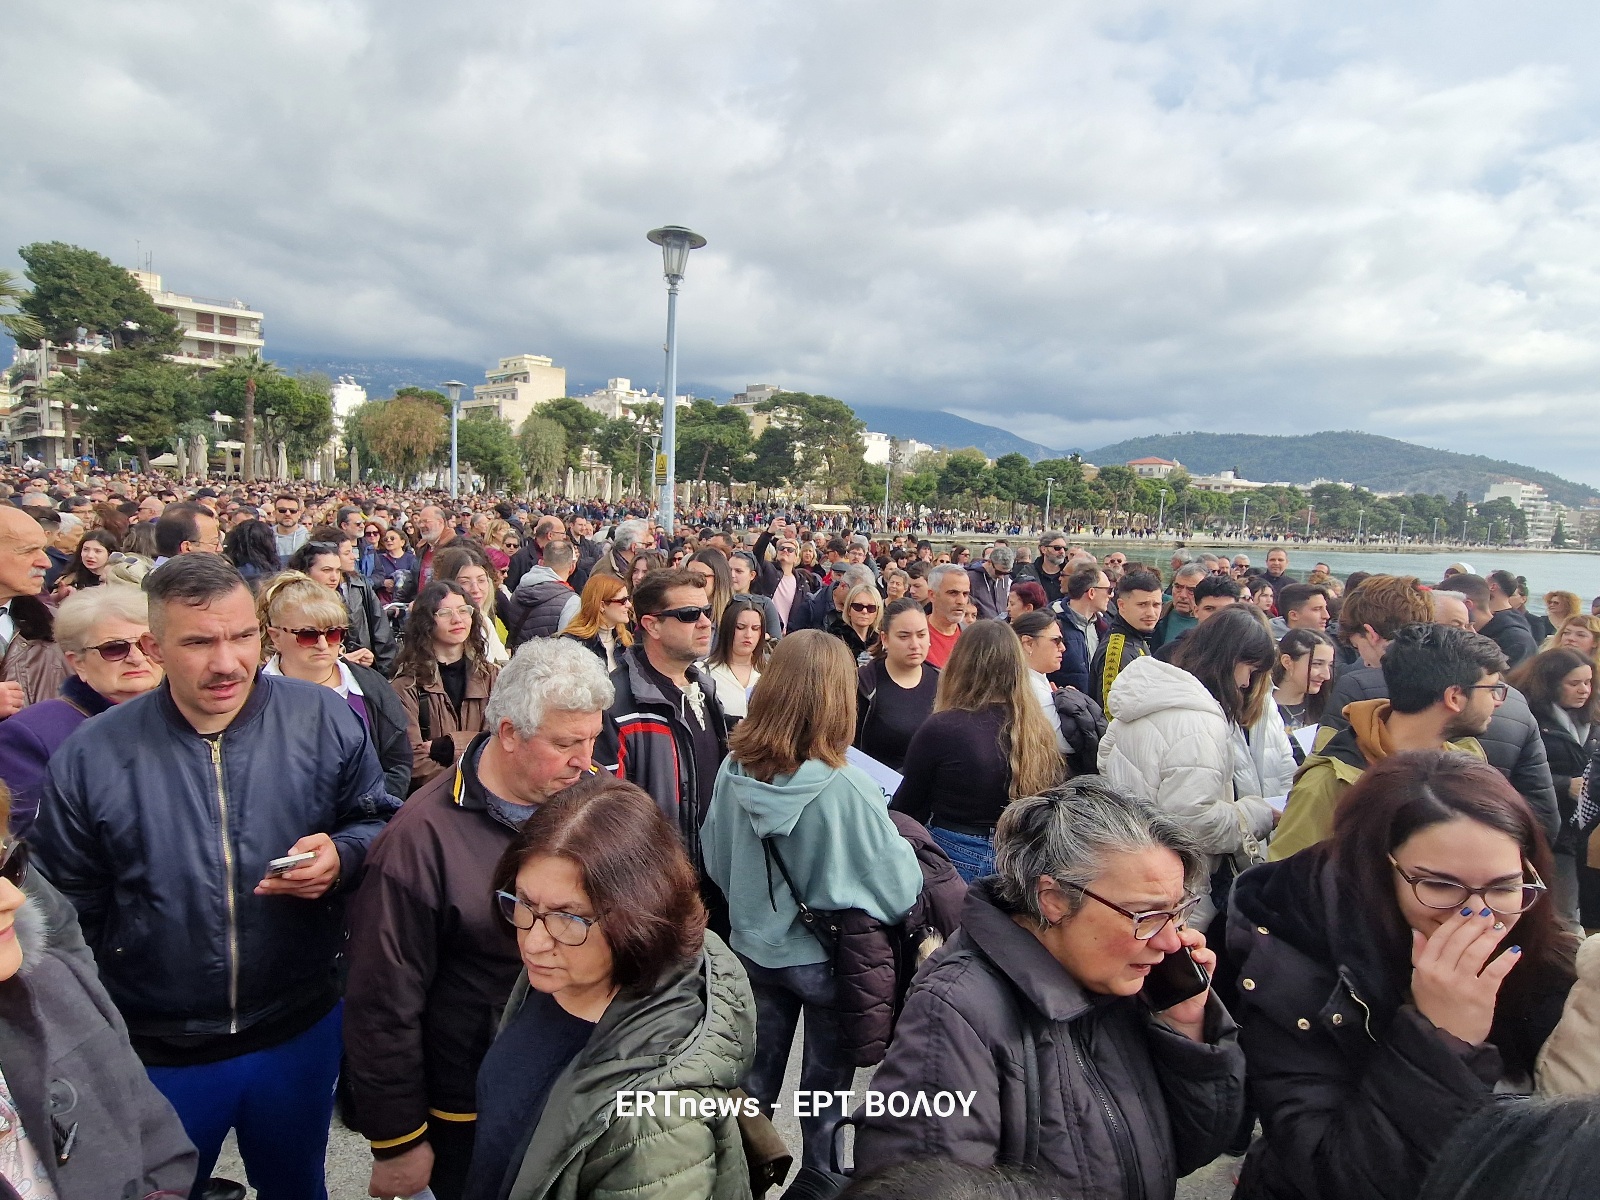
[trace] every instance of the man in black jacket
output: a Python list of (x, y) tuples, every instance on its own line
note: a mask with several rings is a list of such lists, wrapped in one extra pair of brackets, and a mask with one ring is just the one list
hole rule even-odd
[(337, 962), (343, 943), (343, 890), (354, 884), (370, 843), (394, 809), (364, 724), (337, 691), (259, 672), (261, 637), (251, 593), (235, 567), (220, 554), (188, 554), (172, 559), (145, 578), (151, 620), (143, 649), (167, 671), (162, 687), (112, 709), (68, 739), (51, 760), (34, 843), (42, 870), (75, 907), (105, 984), (153, 1081), (172, 1103), (199, 1152), (199, 1178), (207, 1179), (226, 1133), (235, 1127), (251, 1181), (264, 1196), (324, 1195), (323, 1162), (341, 1049)]
[(1161, 585), (1158, 577), (1147, 571), (1137, 571), (1122, 576), (1116, 583), (1115, 609), (1106, 636), (1101, 639), (1090, 666), (1090, 695), (1100, 704), (1108, 719), (1114, 716), (1107, 702), (1110, 689), (1117, 676), (1128, 663), (1151, 652), (1151, 637), (1162, 612)]
[(1537, 654), (1538, 648), (1526, 623), (1512, 608), (1509, 601), (1502, 594), (1498, 599), (1492, 594), (1487, 581), (1478, 575), (1455, 574), (1434, 587), (1436, 592), (1453, 592), (1463, 597), (1467, 604), (1472, 627), (1478, 632), (1494, 640), (1505, 655), (1512, 669)]

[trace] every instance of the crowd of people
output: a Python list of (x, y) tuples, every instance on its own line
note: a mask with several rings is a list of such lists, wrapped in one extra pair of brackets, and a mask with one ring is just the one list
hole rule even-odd
[[(289, 486), (177, 487), (160, 481), (54, 474), (0, 484), (0, 803), (0, 1193), (49, 1200), (157, 1197), (243, 1200), (244, 1185), (213, 1176), (230, 1132), (261, 1200), (321, 1200), (330, 1123), (341, 1119), (371, 1145), (370, 1196), (462, 1200), (742, 1200), (782, 1185), (798, 1197), (1173, 1197), (1180, 1177), (1234, 1154), (1240, 1200), (1590, 1195), (1600, 1105), (1600, 944), (1580, 941), (1600, 921), (1599, 602), (1552, 590), (1534, 615), (1524, 579), (1456, 564), (1443, 579), (1291, 569), (1282, 547), (1263, 563), (1180, 550), (1164, 563), (1089, 553), (1061, 531), (941, 548), (906, 531), (840, 534), (780, 511), (659, 529), (646, 510)], [(802, 1144), (786, 1148), (769, 1119), (782, 1108), (799, 1116)], [(874, 1069), (867, 1103), (849, 1094), (860, 1069)]]

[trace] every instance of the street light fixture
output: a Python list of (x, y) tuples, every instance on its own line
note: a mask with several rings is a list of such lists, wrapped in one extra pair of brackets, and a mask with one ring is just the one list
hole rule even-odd
[(1166, 499), (1169, 493), (1169, 489), (1163, 488), (1161, 492), (1160, 504), (1158, 512), (1158, 520), (1156, 533), (1159, 538), (1164, 526), (1164, 508)]
[(1050, 526), (1050, 512), (1054, 477), (1047, 477), (1047, 496), (1044, 511), (1043, 523), (1045, 528), (1043, 532), (1049, 532)]
[(677, 378), (676, 315), (678, 289), (684, 275), (689, 252), (707, 245), (705, 238), (682, 226), (666, 226), (649, 231), (647, 239), (662, 248), (664, 275), (668, 284), (665, 392), (662, 421), (662, 452), (665, 456), (665, 480), (659, 498), (659, 523), (667, 538), (671, 538), (674, 532), (676, 415), (675, 410)]
[(461, 391), (466, 385), (459, 381), (451, 380), (443, 384), (449, 395), (450, 403), (450, 495), (453, 500), (458, 496), (458, 428), (459, 406)]

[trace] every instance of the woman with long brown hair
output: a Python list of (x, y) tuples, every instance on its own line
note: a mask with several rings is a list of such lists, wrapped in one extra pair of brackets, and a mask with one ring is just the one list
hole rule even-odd
[[(780, 1091), (799, 1015), (805, 1014), (805, 1045), (800, 1087), (820, 1091), (849, 1089), (854, 1069), (838, 1055), (840, 1040), (830, 953), (801, 919), (800, 903), (821, 910), (859, 909), (885, 924), (900, 921), (915, 903), (923, 882), (916, 855), (888, 816), (879, 786), (845, 759), (855, 730), (855, 667), (841, 641), (820, 631), (803, 629), (782, 639), (750, 700), (748, 715), (732, 733), (700, 836), (706, 871), (727, 897), (732, 943), (749, 975), (756, 1001), (757, 1055), (745, 1085), (770, 1114)], [(825, 1168), (835, 1116), (802, 1118), (805, 1165)]]
[(1544, 890), (1552, 860), (1536, 816), (1496, 769), (1459, 752), (1421, 751), (1397, 754), (1372, 767), (1339, 800), (1331, 838), (1288, 858), (1254, 868), (1235, 881), (1228, 922), (1227, 943), (1241, 970), (1236, 1008), (1251, 1088), (1264, 1131), (1244, 1162), (1235, 1196), (1247, 1200), (1360, 1196), (1380, 1200), (1412, 1200), (1450, 1133), (1502, 1091), (1530, 1090), (1536, 1057), (1558, 1020), (1573, 979), (1574, 940), (1561, 929)]
[(634, 641), (629, 625), (631, 617), (630, 588), (626, 582), (615, 575), (596, 573), (591, 576), (581, 592), (579, 613), (558, 635), (579, 641), (599, 657), (609, 673), (621, 664), (624, 652)]
[(924, 824), (968, 883), (993, 870), (993, 831), (1002, 811), (1012, 799), (1039, 794), (1063, 780), (1066, 767), (1052, 731), (1035, 699), (1021, 642), (1007, 624), (982, 620), (963, 631), (940, 674), (933, 715), (918, 729), (907, 748), (902, 779), (891, 806)]
[(408, 735), (413, 749), (412, 790), (454, 764), (474, 735), (482, 730), (484, 709), (499, 669), (487, 661), (483, 613), (458, 583), (435, 580), (426, 585), (412, 604), (396, 662), (393, 686), (408, 716)]

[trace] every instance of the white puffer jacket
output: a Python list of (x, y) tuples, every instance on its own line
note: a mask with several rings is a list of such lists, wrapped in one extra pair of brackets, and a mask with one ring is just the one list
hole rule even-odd
[(1126, 666), (1112, 685), (1109, 708), (1116, 713), (1099, 747), (1098, 771), (1120, 787), (1157, 803), (1188, 830), (1203, 850), (1214, 857), (1240, 852), (1248, 836), (1263, 842), (1273, 827), (1273, 811), (1262, 797), (1261, 769), (1240, 731), (1233, 730), (1216, 701), (1193, 674), (1152, 657), (1142, 657)]

